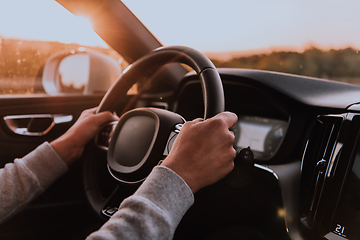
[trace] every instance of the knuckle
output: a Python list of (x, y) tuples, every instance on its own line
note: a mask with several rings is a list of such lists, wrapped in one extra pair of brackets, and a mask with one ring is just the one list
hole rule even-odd
[(184, 129), (186, 129), (192, 126), (193, 124), (193, 122), (191, 121), (187, 121), (189, 122), (185, 122), (182, 127), (182, 131)]
[(232, 143), (234, 143), (234, 142), (236, 138), (234, 133), (230, 131), (229, 132), (229, 137)]
[(234, 162), (232, 161), (227, 164), (226, 165), (224, 168), (224, 175), (227, 175), (228, 174), (233, 170), (234, 166)]
[(183, 126), (183, 127), (188, 126), (193, 124), (192, 121), (188, 121), (184, 123)]
[(230, 156), (233, 160), (236, 156), (236, 150), (232, 147), (230, 151), (231, 153), (230, 152)]
[(232, 114), (232, 116), (236, 122), (238, 120), (238, 116), (234, 113), (232, 112), (228, 112), (231, 116)]
[(203, 118), (197, 118), (192, 121), (193, 122), (200, 122), (204, 120)]
[(111, 112), (107, 111), (106, 110), (105, 115), (108, 117), (112, 117), (113, 115)]
[(235, 167), (234, 161), (231, 161), (229, 165), (229, 173), (232, 169), (233, 171), (234, 165)]
[(233, 134), (229, 133), (225, 135), (224, 139), (224, 143), (226, 146), (230, 146), (228, 145), (232, 146), (234, 144), (235, 140), (235, 138)]
[(233, 161), (233, 160), (236, 156), (236, 152), (233, 148), (233, 147), (229, 148), (228, 149), (226, 152), (226, 156), (225, 154), (227, 160), (232, 161)]
[(222, 127), (226, 126), (226, 125), (225, 121), (221, 118), (212, 118), (210, 119), (209, 119), (208, 123), (210, 126), (211, 127), (216, 129), (218, 128), (222, 128)]

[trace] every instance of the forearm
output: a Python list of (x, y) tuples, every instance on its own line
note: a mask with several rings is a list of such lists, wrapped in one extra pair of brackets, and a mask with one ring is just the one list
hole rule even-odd
[(21, 159), (17, 159), (12, 163), (6, 164), (4, 168), (0, 170), (0, 223), (4, 222), (7, 219), (14, 215), (22, 209), (32, 200), (42, 193), (46, 188), (60, 176), (67, 171), (67, 167), (63, 161), (51, 147), (48, 143), (44, 143), (36, 149)]
[(89, 236), (87, 240), (102, 239), (172, 239), (174, 233), (176, 228), (184, 214), (193, 203), (194, 199), (191, 190), (185, 182), (176, 174), (170, 169), (163, 167), (155, 167), (153, 171), (137, 191), (134, 195), (124, 200), (116, 214), (96, 232)]

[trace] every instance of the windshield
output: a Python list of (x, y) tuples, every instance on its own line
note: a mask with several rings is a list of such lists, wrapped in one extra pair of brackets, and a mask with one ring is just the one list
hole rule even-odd
[(269, 1), (265, 0), (245, 1), (224, 0), (220, 1), (192, 1), (188, 0), (180, 1), (172, 1), (158, 0), (152, 1), (140, 0), (136, 1), (124, 0), (124, 2), (134, 13), (164, 45), (184, 45), (192, 47), (206, 53), (213, 61), (217, 67), (227, 67), (260, 69), (278, 71), (341, 81), (360, 85), (360, 33), (359, 29), (360, 17), (358, 13), (360, 6), (360, 1), (356, 0), (337, 1), (333, 0), (311, 0), (295, 1), (281, 0)]
[[(340, 81), (360, 85), (360, 33), (358, 25), (360, 21), (360, 1), (355, 0), (337, 1), (332, 0), (300, 1), (277, 0), (271, 1), (264, 0), (244, 1), (225, 0), (221, 1), (193, 1), (139, 0), (135, 1), (124, 0), (124, 2), (134, 13), (164, 45), (183, 45), (192, 47), (205, 53), (217, 67), (245, 68), (277, 71)], [(72, 51), (85, 48), (95, 50), (106, 54), (117, 60), (123, 69), (127, 66), (126, 62), (99, 37), (93, 32), (90, 21), (83, 17), (76, 17), (53, 0), (13, 0), (2, 3), (0, 7), (0, 86), (0, 94), (22, 94), (45, 93), (42, 84), (42, 73), (45, 62), (54, 53), (61, 50)]]

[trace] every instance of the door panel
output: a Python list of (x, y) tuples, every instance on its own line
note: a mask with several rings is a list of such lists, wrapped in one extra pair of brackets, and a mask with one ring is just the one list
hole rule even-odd
[[(45, 141), (50, 142), (64, 133), (77, 119), (83, 110), (89, 108), (97, 106), (101, 100), (102, 95), (84, 96), (48, 96), (44, 95), (40, 96), (15, 97), (4, 97), (0, 98), (0, 167), (3, 167), (6, 163), (11, 162), (16, 158), (22, 157)], [(43, 194), (28, 206), (26, 210), (21, 213), (0, 226), (0, 239), (68, 239), (75, 236), (75, 239), (83, 239), (88, 233), (97, 229), (101, 223), (96, 219), (88, 205), (83, 193), (82, 174), (82, 165), (81, 160), (69, 168), (69, 172), (59, 179)], [(73, 121), (57, 124), (44, 136), (27, 136), (19, 135), (10, 130), (3, 118), (10, 115), (31, 115), (34, 114), (56, 114), (73, 115)]]
[[(0, 166), (3, 167), (5, 163), (11, 161), (15, 158), (23, 156), (35, 148), (44, 141), (51, 141), (63, 134), (77, 119), (84, 109), (90, 108), (98, 105), (102, 97), (101, 95), (96, 95), (92, 96), (72, 96), (50, 97), (52, 96), (36, 97), (33, 96), (24, 98), (0, 98)], [(55, 125), (45, 136), (23, 136), (13, 133), (6, 124), (3, 118), (10, 115), (28, 115), (31, 114), (58, 114), (71, 115), (73, 116), (73, 120), (69, 122)]]

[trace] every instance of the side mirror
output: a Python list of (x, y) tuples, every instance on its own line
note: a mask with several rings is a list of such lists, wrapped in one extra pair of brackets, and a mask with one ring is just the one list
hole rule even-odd
[(112, 58), (102, 53), (94, 51), (81, 49), (76, 51), (61, 51), (51, 55), (45, 64), (43, 72), (42, 83), (45, 90), (49, 95), (56, 95), (68, 93), (81, 93), (86, 94), (105, 93), (116, 79), (118, 78), (121, 73), (120, 65)]

